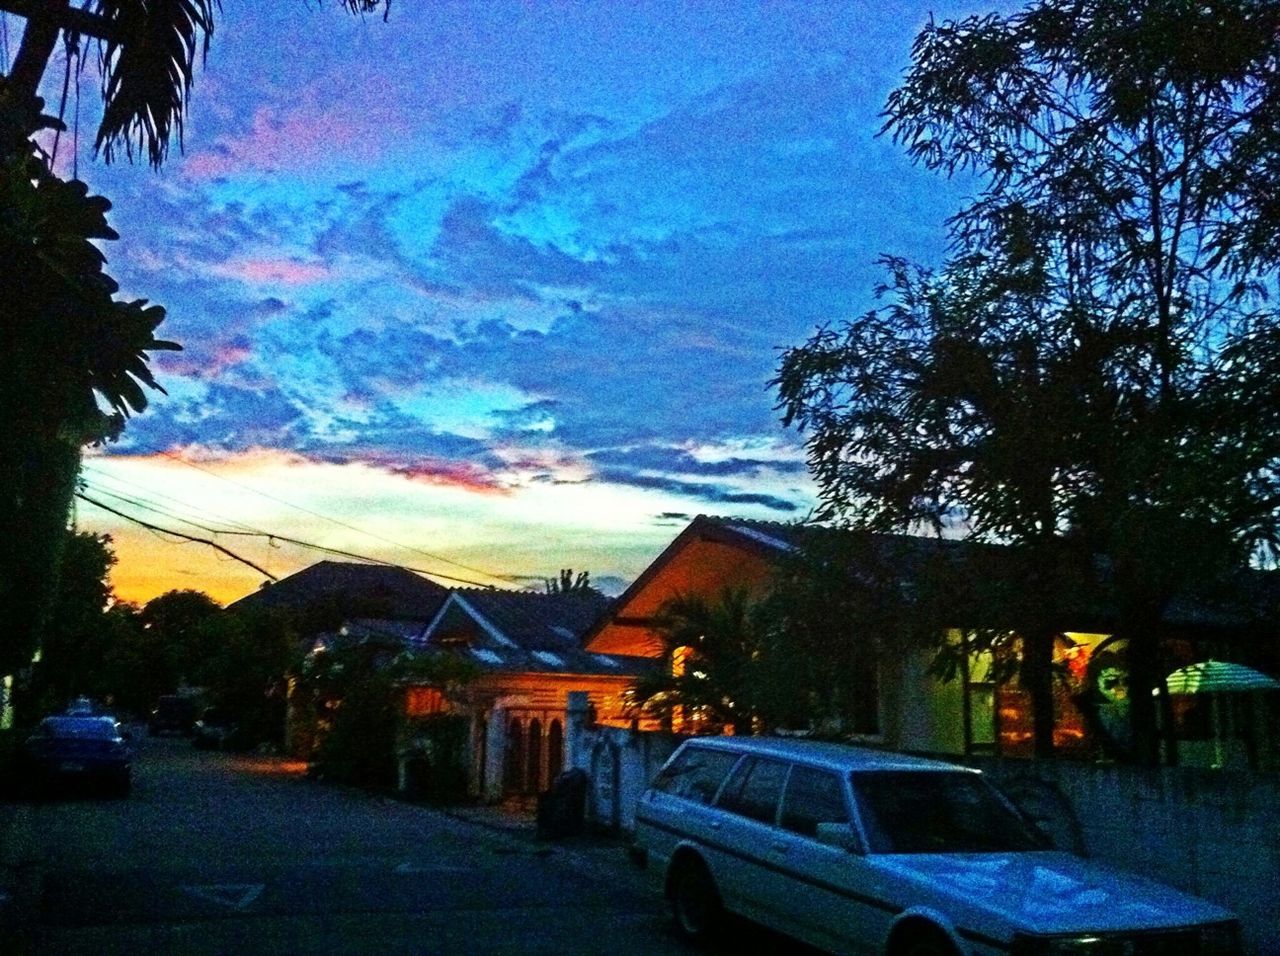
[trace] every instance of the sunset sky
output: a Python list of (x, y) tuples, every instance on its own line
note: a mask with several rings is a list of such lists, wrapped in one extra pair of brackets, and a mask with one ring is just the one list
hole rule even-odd
[[(84, 494), (144, 521), (217, 542), (280, 577), (331, 555), (278, 540), (282, 536), (483, 585), (526, 586), (569, 566), (618, 591), (698, 512), (777, 520), (802, 519), (815, 502), (797, 435), (782, 430), (768, 385), (781, 347), (802, 342), (818, 324), (869, 309), (881, 252), (937, 263), (944, 249), (942, 226), (964, 189), (910, 166), (900, 148), (876, 134), (885, 97), (899, 79), (928, 8), (910, 3), (393, 3), (389, 22), (345, 16), (338, 4), (225, 2), (206, 68), (197, 76), (184, 146), (158, 174), (144, 165), (106, 167), (90, 155), (97, 83), (88, 67), (80, 84), (80, 137), (63, 136), (57, 163), (114, 201), (111, 222), (122, 238), (104, 248), (124, 296), (152, 299), (169, 309), (160, 333), (186, 349), (155, 360), (165, 390), (117, 443), (87, 456)], [(114, 536), (117, 594), (139, 602), (172, 588), (199, 588), (226, 602), (257, 588), (264, 575), (207, 547), (143, 529), (81, 501), (78, 527)], [(53, 63), (44, 95), (56, 105), (64, 68)], [(933, 6), (939, 20), (978, 8)], [(10, 52), (21, 22), (8, 17)]]

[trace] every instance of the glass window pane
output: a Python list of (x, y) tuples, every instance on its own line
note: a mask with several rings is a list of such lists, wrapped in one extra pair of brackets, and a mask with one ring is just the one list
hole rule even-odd
[(762, 759), (752, 759), (743, 763), (729, 780), (718, 802), (719, 806), (747, 817), (771, 824), (776, 821), (779, 803), (789, 768), (787, 764), (778, 761)]
[(793, 768), (787, 784), (782, 813), (782, 826), (795, 832), (811, 836), (816, 835), (818, 823), (848, 823), (848, 816), (841, 780), (836, 774), (799, 766)]
[(1046, 843), (975, 773), (938, 771), (875, 771), (854, 773), (851, 778), (856, 801), (872, 853), (965, 853), (1030, 851), (1046, 849)]
[(737, 754), (694, 747), (684, 749), (679, 757), (662, 770), (654, 780), (653, 787), (657, 790), (708, 804), (713, 800), (721, 784), (739, 758)]

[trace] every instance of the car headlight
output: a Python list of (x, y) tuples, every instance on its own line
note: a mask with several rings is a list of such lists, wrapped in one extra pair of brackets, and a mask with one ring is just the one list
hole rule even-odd
[(1066, 936), (1018, 936), (1013, 940), (1012, 956), (1240, 956), (1239, 923), (1229, 922), (1161, 931), (1089, 934), (1077, 934)]
[(1133, 956), (1133, 948), (1126, 948), (1125, 941), (1093, 934), (1083, 934), (1068, 936), (1042, 937), (1019, 936), (1015, 938), (1012, 950), (1013, 956)]

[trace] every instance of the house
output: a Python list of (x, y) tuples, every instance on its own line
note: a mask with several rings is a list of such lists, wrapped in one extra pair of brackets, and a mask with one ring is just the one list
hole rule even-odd
[[(318, 562), (227, 605), (223, 613), (244, 615), (250, 618), (288, 615), (291, 625), (299, 630), (299, 653), (313, 652), (317, 646), (364, 644), (372, 651), (377, 644), (405, 640), (407, 634), (417, 634), (448, 598), (448, 589), (407, 569), (393, 566), (327, 560)], [(311, 756), (316, 744), (318, 723), (313, 702), (307, 694), (300, 698), (297, 674), (289, 677), (284, 732), (285, 752), (301, 757)]]
[(227, 605), (226, 611), (255, 613), (281, 611), (339, 614), (342, 618), (353, 616), (399, 620), (429, 620), (443, 604), (450, 592), (447, 588), (403, 567), (324, 560), (303, 569)]
[(470, 590), (453, 590), (431, 621), (408, 643), (418, 654), (453, 653), (472, 663), (480, 675), (463, 688), (456, 699), (446, 699), (437, 687), (411, 684), (405, 688), (405, 715), (411, 719), (446, 711), (466, 713), (470, 718), (469, 791), (490, 800), (544, 791), (563, 766), (568, 692), (585, 691), (598, 721), (621, 725), (628, 720), (621, 697), (639, 675), (656, 663), (649, 657), (585, 650), (581, 637), (607, 612), (609, 601), (597, 591), (586, 589), (555, 593)]
[[(657, 657), (664, 651), (654, 620), (663, 604), (676, 595), (700, 595), (712, 601), (729, 587), (763, 598), (802, 548), (821, 546), (843, 565), (847, 582), (884, 595), (885, 604), (923, 589), (925, 578), (947, 581), (946, 626), (932, 642), (893, 644), (884, 634), (861, 679), (868, 698), (851, 731), (863, 741), (895, 749), (947, 755), (996, 754), (1030, 757), (1032, 748), (1031, 698), (1000, 665), (1018, 652), (1019, 640), (1001, 619), (1001, 584), (1009, 594), (1017, 589), (1010, 549), (962, 541), (901, 535), (869, 535), (824, 528), (698, 515), (616, 601), (611, 611), (585, 637), (588, 652)], [(1095, 572), (1068, 593), (1042, 596), (1064, 627), (1055, 642), (1055, 748), (1064, 755), (1093, 759), (1114, 755), (1128, 733), (1126, 668), (1123, 639), (1112, 635), (1116, 614), (1107, 597), (1108, 567), (1099, 561)], [(1276, 640), (1267, 623), (1272, 599), (1214, 600), (1199, 594), (1172, 601), (1162, 626), (1163, 648), (1171, 669), (1215, 653), (1276, 663)], [(1256, 697), (1238, 696), (1226, 702), (1235, 721), (1235, 762), (1274, 766), (1276, 734), (1265, 726), (1277, 713)], [(1172, 735), (1182, 762), (1207, 762), (1214, 748), (1206, 700), (1171, 694)], [(941, 680), (932, 667), (940, 642), (948, 646), (957, 665), (954, 680)], [(1247, 595), (1275, 594), (1274, 578), (1254, 574), (1243, 590)], [(970, 635), (977, 631), (1001, 634), (994, 647), (970, 645)], [(848, 633), (843, 640), (871, 642), (873, 635)]]

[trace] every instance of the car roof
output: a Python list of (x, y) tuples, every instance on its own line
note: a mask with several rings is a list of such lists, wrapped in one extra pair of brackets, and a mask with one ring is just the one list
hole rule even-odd
[(106, 715), (88, 716), (72, 716), (62, 715), (46, 717), (40, 724), (60, 735), (73, 736), (115, 736), (117, 723), (114, 717)]
[(712, 749), (769, 756), (842, 771), (885, 770), (930, 771), (954, 771), (980, 773), (977, 770), (938, 760), (841, 743), (782, 737), (699, 737), (688, 741), (687, 745)]

